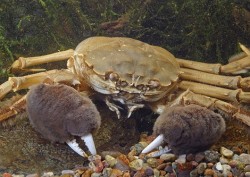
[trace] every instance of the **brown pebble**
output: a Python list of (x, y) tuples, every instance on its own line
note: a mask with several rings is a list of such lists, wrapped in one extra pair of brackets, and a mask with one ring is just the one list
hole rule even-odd
[(215, 175), (214, 174), (214, 171), (211, 169), (206, 169), (204, 173), (204, 175), (211, 176)]
[(158, 170), (162, 170), (166, 167), (167, 163), (163, 163), (161, 164), (156, 167)]
[(136, 149), (132, 149), (128, 154), (128, 159), (130, 162), (136, 159), (134, 156), (136, 155)]
[(90, 169), (86, 170), (81, 176), (82, 177), (91, 177), (91, 174), (94, 172)]
[(117, 159), (121, 160), (123, 162), (128, 165), (130, 162), (126, 155), (122, 154), (118, 156)]
[(207, 168), (211, 168), (209, 169), (213, 168), (214, 164), (210, 162), (211, 163), (207, 163)]
[(13, 176), (9, 173), (3, 173), (3, 177), (11, 177)]
[(195, 158), (194, 154), (188, 154), (186, 157), (187, 162), (190, 162), (195, 160)]
[(160, 176), (165, 176), (166, 175), (166, 171), (162, 170), (160, 170)]
[(199, 163), (203, 160), (204, 160), (205, 156), (205, 154), (203, 153), (197, 153), (195, 156), (195, 161)]
[(116, 169), (112, 169), (111, 172), (110, 177), (116, 177), (124, 175), (122, 174), (124, 173), (120, 170)]
[(122, 177), (131, 177), (130, 172), (128, 171), (126, 171), (124, 172)]

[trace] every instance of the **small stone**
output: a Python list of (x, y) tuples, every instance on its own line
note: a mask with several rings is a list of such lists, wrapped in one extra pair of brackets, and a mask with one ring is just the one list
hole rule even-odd
[(110, 176), (113, 177), (117, 177), (122, 175), (124, 173), (120, 170), (116, 169), (112, 169), (111, 172)]
[(64, 174), (59, 177), (74, 177), (74, 175), (70, 174)]
[(137, 171), (142, 169), (143, 164), (143, 160), (139, 159), (135, 159), (137, 160), (133, 160), (133, 161), (129, 163), (129, 167), (133, 170)]
[(99, 177), (103, 174), (100, 173), (97, 173), (95, 172), (91, 174), (91, 177)]
[(237, 160), (238, 162), (240, 158), (239, 155), (235, 154), (234, 154), (232, 158), (232, 160)]
[(36, 173), (32, 174), (29, 174), (25, 177), (38, 177), (40, 176)]
[(11, 177), (13, 176), (9, 173), (3, 173), (3, 177)]
[(246, 172), (245, 175), (245, 177), (250, 177), (250, 172)]
[(214, 151), (208, 150), (204, 152), (205, 156), (205, 160), (208, 162), (216, 163), (219, 159), (220, 155), (217, 151)]
[(214, 174), (214, 170), (210, 169), (205, 169), (204, 174), (206, 176), (213, 176)]
[(125, 163), (122, 161), (118, 159), (117, 158), (117, 162), (114, 167), (114, 168), (118, 169), (122, 171), (128, 171), (129, 170), (129, 166)]
[(246, 165), (250, 165), (250, 154), (248, 154), (242, 153), (241, 155), (240, 153), (239, 160), (240, 161)]
[(147, 167), (144, 172), (146, 176), (153, 176), (154, 175), (154, 171), (151, 167)]
[(52, 172), (46, 172), (41, 176), (44, 177), (50, 177), (54, 176), (54, 173)]
[(212, 169), (214, 165), (214, 164), (210, 162), (211, 163), (207, 163), (207, 168), (208, 168)]
[(186, 157), (187, 162), (190, 162), (195, 160), (195, 155), (193, 154), (188, 154)]
[(112, 169), (110, 168), (104, 168), (102, 174), (104, 177), (110, 177)]
[(72, 170), (63, 170), (61, 173), (62, 175), (67, 174), (69, 174), (74, 175), (74, 171)]
[(162, 154), (160, 157), (160, 159), (161, 159), (167, 162), (174, 162), (176, 160), (176, 156), (174, 154), (170, 153), (166, 154)]
[(173, 171), (173, 167), (171, 165), (167, 165), (164, 170), (165, 171), (168, 173), (172, 173)]
[(221, 162), (217, 162), (215, 166), (216, 170), (220, 171), (224, 170), (223, 169)]
[(163, 160), (162, 159), (150, 158), (147, 160), (147, 163), (150, 167), (155, 168), (161, 164), (162, 164)]
[(122, 176), (123, 177), (131, 177), (130, 172), (129, 171), (125, 171)]
[(195, 161), (199, 163), (204, 160), (205, 156), (205, 154), (203, 153), (197, 153), (195, 156)]
[(195, 161), (191, 161), (192, 166), (195, 168), (199, 165), (199, 163)]
[(250, 172), (250, 165), (246, 165), (244, 169), (244, 172)]
[(19, 174), (21, 175), (19, 175), (13, 174), (12, 177), (24, 177), (24, 175)]
[(205, 170), (207, 167), (206, 163), (201, 163), (197, 166), (198, 174), (203, 174)]
[(235, 168), (231, 168), (231, 173), (232, 171), (233, 176), (238, 176), (239, 177), (241, 173), (241, 172), (238, 168), (234, 167)]
[(159, 177), (160, 175), (160, 171), (156, 169), (153, 169), (154, 173), (154, 177)]
[(113, 167), (117, 162), (117, 160), (113, 157), (109, 155), (106, 155), (105, 158), (106, 162), (108, 163), (110, 167)]
[(179, 155), (179, 157), (174, 161), (180, 164), (182, 164), (186, 163), (186, 155)]
[(228, 164), (233, 168), (238, 166), (237, 165), (239, 164), (239, 161), (235, 160), (230, 160)]
[(166, 167), (167, 163), (163, 163), (161, 164), (156, 167), (158, 170), (162, 170)]
[(230, 161), (226, 158), (222, 156), (221, 158), (220, 156), (219, 162), (220, 160), (221, 164), (228, 164), (229, 162)]
[(224, 157), (228, 158), (232, 158), (234, 153), (232, 153), (234, 152), (224, 147), (221, 147), (220, 152)]
[(231, 166), (226, 164), (224, 164), (222, 165), (223, 171), (224, 172), (222, 172), (224, 176), (228, 176), (231, 169)]
[(198, 177), (199, 176), (198, 171), (199, 170), (195, 169), (190, 172), (190, 177)]
[(163, 170), (160, 170), (160, 176), (165, 176), (167, 172)]

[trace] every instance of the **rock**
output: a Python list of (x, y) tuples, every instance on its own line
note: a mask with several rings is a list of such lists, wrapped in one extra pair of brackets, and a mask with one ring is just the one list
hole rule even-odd
[(223, 170), (222, 174), (225, 176), (231, 176), (228, 174), (232, 172), (230, 172), (231, 170), (231, 166), (226, 164), (223, 164), (222, 166)]
[(213, 176), (214, 174), (214, 170), (210, 169), (205, 169), (204, 174), (206, 176)]
[(240, 171), (238, 168), (234, 167), (230, 169), (232, 170), (231, 171), (233, 175), (234, 176), (238, 176), (239, 177), (241, 173), (241, 169)]
[(110, 177), (112, 169), (113, 168), (104, 168), (102, 173), (103, 177)]
[(221, 147), (220, 152), (224, 157), (228, 158), (232, 158), (234, 153), (232, 153), (234, 152), (224, 147)]
[(44, 173), (43, 173), (42, 177), (53, 177), (54, 175), (54, 173), (52, 172), (46, 172)]
[(99, 177), (103, 174), (100, 173), (97, 173), (95, 172), (91, 174), (91, 177)]
[(223, 168), (221, 162), (217, 162), (215, 166), (215, 169), (219, 171), (223, 171)]
[(160, 159), (161, 159), (167, 162), (174, 162), (176, 160), (176, 156), (174, 154), (170, 153), (166, 154), (162, 154), (160, 157)]
[(173, 171), (173, 167), (171, 165), (167, 165), (164, 170), (165, 171), (168, 173), (172, 173)]
[(207, 168), (208, 168), (212, 169), (214, 165), (214, 164), (210, 162), (211, 163), (207, 163)]
[(246, 165), (250, 165), (250, 154), (247, 154), (243, 153), (239, 155), (239, 161), (240, 161)]
[(207, 162), (216, 163), (218, 162), (220, 155), (217, 151), (214, 151), (208, 150), (204, 152), (205, 156), (205, 159)]
[(120, 169), (118, 170), (124, 171), (128, 171), (129, 170), (129, 166), (125, 163), (119, 159), (117, 159), (117, 162), (113, 168)]
[(146, 167), (144, 172), (146, 176), (153, 176), (154, 175), (154, 171), (151, 167), (147, 167), (147, 169)]
[(160, 171), (156, 169), (152, 170), (154, 171), (154, 177), (159, 177), (160, 175)]
[(117, 177), (122, 175), (123, 173), (121, 170), (117, 169), (112, 169), (110, 175), (110, 177)]
[(74, 175), (70, 174), (64, 174), (59, 177), (74, 177)]
[(113, 157), (109, 155), (106, 155), (105, 158), (106, 162), (108, 163), (110, 167), (113, 167), (117, 162), (117, 160)]
[(195, 161), (199, 163), (205, 159), (205, 154), (203, 153), (197, 153), (195, 156)]
[(9, 173), (3, 173), (3, 177), (11, 177), (13, 176)]
[(160, 170), (162, 170), (166, 167), (167, 163), (163, 163), (159, 165), (155, 168), (157, 169)]
[(40, 176), (36, 173), (32, 174), (29, 174), (25, 177), (38, 177)]
[(155, 168), (164, 162), (163, 161), (162, 159), (150, 158), (148, 160), (147, 158), (147, 163), (150, 167)]
[(197, 168), (193, 170), (190, 172), (190, 177), (198, 177), (199, 176)]
[(201, 163), (196, 167), (198, 171), (198, 174), (202, 174), (206, 171), (205, 170), (207, 167), (206, 163)]
[(226, 158), (222, 156), (222, 157), (219, 158), (219, 160), (221, 163), (222, 164), (228, 164), (229, 162), (230, 161)]
[(186, 162), (186, 155), (179, 155), (179, 157), (174, 161), (181, 164), (187, 163)]
[(143, 164), (143, 160), (139, 159), (135, 159), (137, 160), (133, 160), (133, 161), (129, 163), (129, 166), (132, 170), (137, 171), (142, 169)]
[(62, 175), (69, 174), (73, 175), (74, 177), (74, 171), (72, 170), (63, 170), (61, 173)]
[(244, 169), (244, 172), (250, 172), (250, 165), (246, 165)]
[(246, 172), (245, 175), (245, 177), (250, 177), (250, 172)]
[(188, 154), (186, 157), (187, 162), (190, 162), (195, 160), (195, 155), (193, 154)]

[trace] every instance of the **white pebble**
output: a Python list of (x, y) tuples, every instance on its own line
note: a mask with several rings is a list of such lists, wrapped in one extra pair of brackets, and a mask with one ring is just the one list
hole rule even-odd
[(216, 164), (216, 168), (218, 171), (222, 171), (223, 169), (221, 162), (217, 162)]

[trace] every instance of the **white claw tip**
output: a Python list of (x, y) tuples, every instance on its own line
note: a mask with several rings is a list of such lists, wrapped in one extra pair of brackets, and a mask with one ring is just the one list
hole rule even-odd
[(143, 153), (147, 153), (151, 151), (162, 144), (164, 142), (164, 138), (163, 134), (160, 134), (157, 138), (150, 143), (142, 152)]
[(86, 135), (81, 137), (81, 138), (85, 143), (88, 148), (88, 149), (92, 155), (96, 155), (97, 154), (93, 138), (92, 134), (88, 134)]
[(75, 152), (81, 156), (86, 157), (87, 157), (87, 154), (80, 148), (78, 143), (77, 143), (75, 139), (71, 140), (73, 141), (68, 141), (66, 142)]

